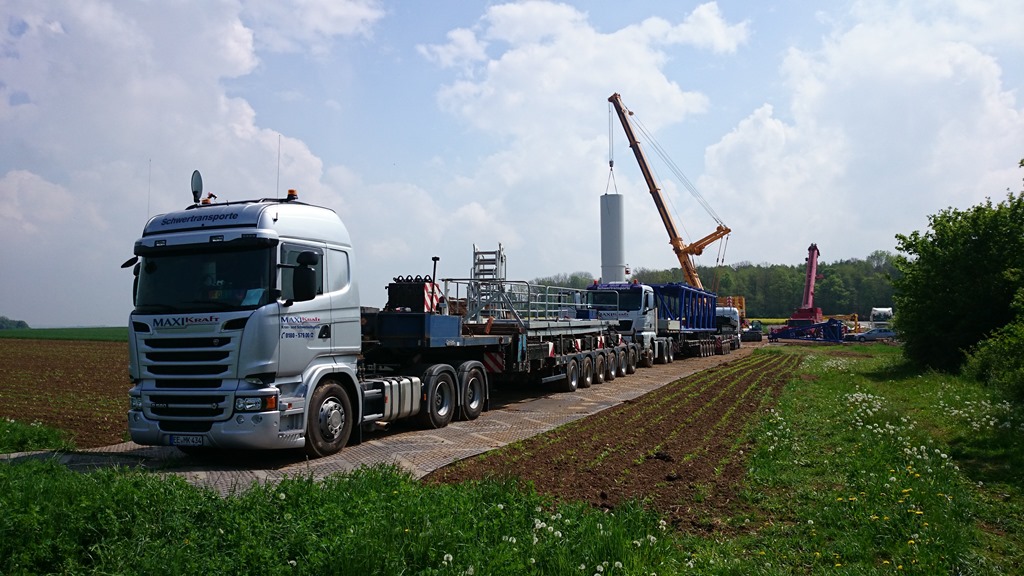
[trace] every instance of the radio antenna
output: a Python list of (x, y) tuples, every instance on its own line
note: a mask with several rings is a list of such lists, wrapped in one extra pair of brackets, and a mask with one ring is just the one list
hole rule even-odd
[(278, 137), (278, 142), (277, 165), (277, 179), (275, 193), (275, 198), (280, 198), (280, 168), (281, 146), (281, 135), (279, 132)]

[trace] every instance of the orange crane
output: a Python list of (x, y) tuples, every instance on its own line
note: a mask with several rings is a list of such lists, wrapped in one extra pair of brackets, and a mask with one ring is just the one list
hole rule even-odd
[(661, 192), (655, 180), (645, 155), (636, 137), (629, 118), (633, 113), (625, 108), (618, 93), (614, 93), (608, 100), (614, 107), (626, 134), (630, 146), (634, 153), (668, 234), (670, 243), (677, 257), (687, 283), (702, 290), (703, 286), (691, 258), (702, 254), (704, 248), (728, 235), (732, 231), (719, 220), (716, 231), (688, 245), (679, 235), (672, 217), (668, 210)]

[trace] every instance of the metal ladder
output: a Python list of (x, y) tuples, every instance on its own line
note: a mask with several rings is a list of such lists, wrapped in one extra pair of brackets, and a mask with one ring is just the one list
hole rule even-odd
[(469, 308), (471, 312), (470, 316), (488, 316), (486, 309), (497, 306), (499, 309), (504, 290), (503, 285), (506, 278), (506, 258), (500, 242), (497, 250), (482, 250), (473, 244), (473, 263), (471, 271), (471, 278), (469, 299), (472, 303)]

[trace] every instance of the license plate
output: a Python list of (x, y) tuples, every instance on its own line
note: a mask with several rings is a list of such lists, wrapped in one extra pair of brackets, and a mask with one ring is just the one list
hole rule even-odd
[(171, 445), (176, 446), (204, 446), (203, 436), (189, 435), (173, 435), (171, 438)]

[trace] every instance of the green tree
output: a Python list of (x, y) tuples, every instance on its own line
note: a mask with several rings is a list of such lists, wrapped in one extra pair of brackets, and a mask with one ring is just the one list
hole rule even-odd
[(982, 341), (968, 355), (964, 370), (966, 374), (984, 383), (1007, 391), (1019, 401), (1024, 400), (1024, 287), (1016, 292), (1012, 308), (1015, 318), (1012, 322), (994, 332), (992, 336)]
[(929, 231), (896, 236), (900, 253), (893, 262), (903, 276), (894, 281), (895, 325), (904, 342), (904, 354), (910, 360), (939, 370), (956, 371), (962, 366), (967, 351), (1012, 319), (1011, 303), (1016, 292), (1020, 289), (1024, 260), (1024, 194), (1009, 193), (1005, 201), (993, 206), (991, 199), (966, 210), (949, 208), (929, 217)]
[(28, 329), (29, 325), (24, 321), (11, 319), (5, 316), (0, 316), (0, 329)]
[(532, 281), (535, 284), (547, 286), (554, 286), (578, 289), (585, 289), (593, 283), (595, 276), (588, 272), (577, 271), (570, 274), (560, 273), (549, 277), (537, 278)]

